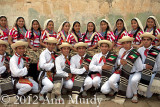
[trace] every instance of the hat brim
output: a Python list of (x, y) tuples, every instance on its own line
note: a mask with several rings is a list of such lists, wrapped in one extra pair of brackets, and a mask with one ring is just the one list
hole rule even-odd
[(118, 42), (123, 43), (123, 42), (132, 41), (130, 42), (134, 41), (134, 38), (124, 38), (126, 39), (122, 39), (118, 40)]
[(139, 36), (142, 38), (145, 37), (151, 38), (153, 42), (154, 39), (155, 41), (155, 36), (151, 34), (145, 34), (145, 33)]
[(64, 47), (68, 47), (71, 48), (73, 46), (69, 44), (63, 44), (59, 46), (59, 50), (60, 49)]
[(19, 42), (17, 43), (13, 43), (11, 46), (12, 49), (15, 50), (15, 48), (21, 46), (25, 46), (26, 49), (28, 46), (28, 42)]
[(101, 44), (108, 44), (110, 48), (112, 45), (112, 43), (110, 41), (106, 40), (100, 40), (102, 41), (98, 41), (98, 46), (100, 47)]
[(75, 48), (82, 47), (86, 47), (87, 49), (88, 45), (87, 43), (82, 43), (84, 44), (81, 43), (76, 44), (74, 46)]
[(6, 45), (7, 48), (9, 44), (6, 42), (2, 40), (0, 40), (0, 44)]
[(156, 36), (158, 37), (156, 38), (160, 39), (160, 34)]
[(49, 43), (53, 43), (57, 44), (57, 41), (55, 40), (44, 40), (44, 42)]

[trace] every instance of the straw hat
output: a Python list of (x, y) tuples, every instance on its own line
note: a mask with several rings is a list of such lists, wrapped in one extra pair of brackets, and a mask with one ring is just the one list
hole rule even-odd
[(153, 41), (155, 38), (155, 36), (151, 34), (153, 33), (148, 32), (144, 32), (141, 36), (140, 34), (141, 39), (143, 37), (148, 37), (152, 39)]
[(158, 37), (156, 38), (160, 39), (160, 34), (156, 36)]
[(14, 51), (16, 47), (21, 46), (25, 46), (27, 49), (28, 45), (28, 42), (26, 42), (19, 40), (21, 41), (17, 41), (11, 45), (11, 47)]
[(130, 41), (132, 41), (130, 42), (134, 41), (134, 38), (129, 36), (123, 36), (122, 38), (117, 41), (121, 43), (123, 42)]
[(75, 48), (82, 47), (86, 47), (87, 49), (88, 45), (88, 44), (83, 42), (79, 42), (74, 45)]
[(71, 49), (72, 45), (71, 45), (67, 42), (62, 42), (62, 43), (59, 47), (60, 50), (62, 47), (70, 47)]
[(6, 45), (7, 48), (9, 44), (8, 43), (8, 42), (1, 40), (0, 39), (0, 44), (2, 44)]
[(57, 39), (53, 37), (49, 37), (45, 40), (44, 41), (44, 42), (49, 43), (55, 43), (55, 44), (59, 41), (55, 40)]
[(101, 40), (99, 41), (98, 42), (99, 47), (102, 43), (108, 44), (110, 48), (112, 45), (112, 43), (108, 40)]

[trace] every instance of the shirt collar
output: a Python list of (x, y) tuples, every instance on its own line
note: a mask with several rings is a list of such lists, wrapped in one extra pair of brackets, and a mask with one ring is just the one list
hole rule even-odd
[(127, 51), (124, 49), (127, 53), (131, 51), (133, 48), (132, 46), (131, 49), (127, 50)]
[(4, 57), (2, 56), (6, 56), (6, 53), (3, 54), (5, 55), (0, 55), (0, 56)]
[(52, 51), (52, 52), (47, 49), (49, 48), (46, 48), (46, 51), (50, 54), (54, 53), (54, 51)]
[[(65, 56), (62, 54), (61, 54), (63, 59), (65, 59)], [(68, 59), (68, 56), (67, 57)]]
[(152, 47), (152, 43), (148, 48), (146, 48), (143, 46), (145, 50), (148, 49), (150, 50), (153, 46)]
[[(86, 55), (85, 53), (83, 56), (83, 59)], [(78, 53), (77, 55), (81, 58), (81, 57)]]
[(104, 55), (102, 53), (101, 51), (101, 55), (106, 57), (108, 55), (109, 51)]
[(15, 56), (19, 57), (21, 56), (17, 53), (15, 53)]

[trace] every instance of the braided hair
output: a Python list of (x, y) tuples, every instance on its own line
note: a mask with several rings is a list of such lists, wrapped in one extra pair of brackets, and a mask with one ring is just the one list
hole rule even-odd
[[(151, 19), (154, 21), (155, 25), (153, 28), (153, 34), (155, 37), (156, 26), (155, 19), (151, 17), (150, 17), (146, 20)], [(148, 28), (148, 25), (146, 25), (146, 28), (145, 26), (144, 31)]]
[[(23, 20), (25, 19), (22, 17), (18, 17), (16, 20), (16, 22), (15, 27), (16, 27), (18, 32), (18, 36), (17, 39), (21, 38), (20, 37), (20, 30), (17, 23), (20, 19), (24, 19)], [(27, 31), (25, 24), (23, 25), (25, 26), (23, 26), (26, 31)]]
[(80, 22), (76, 21), (73, 23), (73, 27), (72, 30), (73, 32), (76, 36), (78, 40), (79, 43), (79, 37), (75, 31), (74, 27), (76, 23), (77, 25), (77, 22), (80, 26)]
[[(85, 42), (85, 36), (86, 38), (88, 31), (88, 27), (84, 36), (83, 35), (83, 40), (81, 41)], [(95, 24), (92, 22), (88, 22), (87, 26), (87, 28), (89, 24), (92, 23), (94, 27), (93, 32), (94, 34), (95, 30)], [(92, 39), (91, 44), (93, 44), (95, 37), (95, 35)]]
[[(122, 33), (122, 32), (126, 30), (124, 26), (124, 23), (122, 19), (118, 19), (116, 22), (116, 26), (119, 20), (120, 21), (123, 23), (123, 27), (121, 31), (118, 35), (117, 39), (114, 41), (117, 42), (119, 38)], [(116, 33), (117, 29), (117, 27), (114, 32), (114, 35)]]
[[(134, 35), (133, 34), (133, 38), (136, 38), (137, 33), (142, 29), (138, 26), (136, 31)], [(138, 23), (136, 19), (132, 19), (131, 22), (133, 21), (133, 20), (137, 22), (138, 25)]]
[[(107, 33), (109, 30), (109, 26), (107, 26), (106, 31), (104, 37), (104, 39), (107, 39)], [(107, 24), (107, 25), (109, 24), (105, 21), (103, 20), (99, 23), (101, 24), (103, 22)]]
[[(37, 22), (39, 26), (38, 31), (40, 32), (40, 36), (41, 36), (41, 28), (39, 23), (38, 20), (34, 20), (32, 21), (31, 30), (31, 35), (30, 39), (32, 39), (34, 36), (33, 29), (34, 31), (33, 27), (33, 23), (36, 22)], [(40, 39), (40, 37), (38, 38)]]

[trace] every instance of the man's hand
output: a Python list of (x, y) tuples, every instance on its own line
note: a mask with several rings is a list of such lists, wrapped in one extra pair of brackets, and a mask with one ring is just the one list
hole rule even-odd
[(68, 77), (65, 79), (68, 80), (72, 78), (72, 74), (70, 73), (68, 73)]
[(89, 69), (90, 68), (86, 65), (84, 65), (84, 67), (86, 70), (87, 72)]
[(29, 64), (25, 64), (25, 66), (27, 69), (28, 71), (29, 69)]
[(127, 61), (123, 59), (122, 60), (121, 58), (120, 63), (123, 65), (127, 64)]
[(146, 69), (149, 70), (153, 68), (151, 65), (147, 64), (146, 65)]
[(113, 67), (105, 64), (102, 66), (102, 69), (107, 70), (111, 70), (112, 68)]
[(4, 64), (4, 65), (8, 71), (9, 68), (9, 64)]

